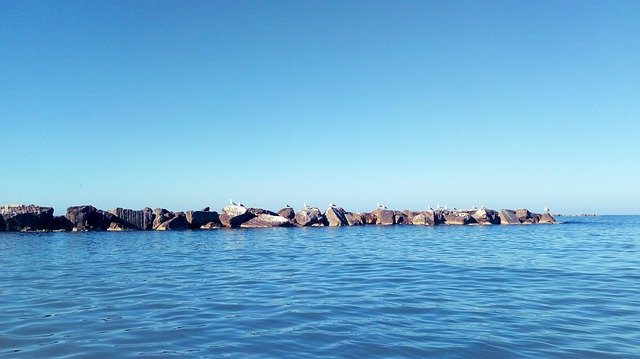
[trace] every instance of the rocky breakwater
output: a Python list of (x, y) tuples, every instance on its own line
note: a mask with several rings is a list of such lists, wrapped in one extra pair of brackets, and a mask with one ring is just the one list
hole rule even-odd
[(332, 204), (324, 211), (316, 207), (306, 206), (297, 212), (290, 206), (275, 212), (265, 209), (232, 204), (223, 207), (219, 214), (208, 207), (201, 210), (175, 212), (162, 208), (151, 209), (149, 206), (139, 210), (120, 208), (104, 211), (90, 205), (73, 206), (68, 208), (64, 216), (54, 216), (54, 208), (34, 205), (8, 205), (0, 206), (0, 231), (118, 231), (141, 230), (187, 230), (229, 228), (245, 228), (343, 226), (378, 225), (406, 225), (425, 226), (448, 225), (505, 225), (550, 224), (557, 222), (550, 212), (534, 213), (526, 209), (513, 210), (509, 209), (494, 210), (490, 209), (452, 210), (395, 211), (384, 208), (379, 208), (370, 212), (351, 212)]

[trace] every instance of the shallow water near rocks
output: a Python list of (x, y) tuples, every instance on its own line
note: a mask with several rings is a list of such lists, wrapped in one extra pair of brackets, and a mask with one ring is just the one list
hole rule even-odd
[(89, 357), (370, 357), (631, 357), (640, 355), (640, 216), (603, 216), (591, 218), (557, 218), (565, 223), (554, 225), (470, 227), (374, 227), (249, 229), (173, 232), (75, 233), (0, 233), (0, 356), (21, 358), (82, 356)]

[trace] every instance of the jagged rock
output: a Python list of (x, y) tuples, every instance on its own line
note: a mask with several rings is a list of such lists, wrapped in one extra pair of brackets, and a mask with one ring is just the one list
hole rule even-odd
[(153, 210), (154, 221), (153, 222), (152, 229), (157, 229), (163, 223), (175, 217), (176, 216), (174, 213), (163, 208), (157, 208)]
[(222, 225), (219, 218), (219, 214), (215, 211), (211, 212), (207, 211), (185, 211), (185, 217), (191, 229), (198, 229), (208, 223), (212, 223)]
[(427, 225), (427, 222), (426, 215), (421, 213), (413, 217), (411, 223), (414, 225)]
[(415, 225), (424, 225), (431, 226), (435, 224), (435, 214), (433, 210), (426, 210), (428, 211), (421, 212), (416, 215), (411, 219), (411, 223)]
[(542, 214), (536, 213), (531, 212), (530, 214), (532, 222), (538, 224), (542, 216)]
[(226, 205), (223, 209), (219, 217), (222, 224), (227, 227), (239, 227), (242, 223), (246, 222), (252, 218), (256, 216), (245, 207), (236, 205)]
[(411, 224), (411, 219), (414, 215), (409, 211), (405, 211), (401, 212), (399, 211), (395, 211), (394, 214), (394, 220), (395, 224)]
[(346, 213), (344, 209), (339, 207), (329, 207), (325, 212), (325, 218), (328, 223), (328, 225), (333, 227), (336, 226), (347, 226), (348, 222), (345, 215)]
[(279, 210), (277, 213), (279, 216), (292, 220), (295, 218), (295, 212), (292, 207), (287, 207)]
[(119, 222), (118, 218), (111, 213), (96, 209), (95, 207), (88, 205), (83, 206), (74, 206), (67, 208), (67, 212), (66, 217), (73, 226), (73, 230), (77, 231), (100, 230), (106, 230), (112, 222)]
[(325, 219), (323, 215), (317, 207), (308, 207), (303, 209), (296, 213), (295, 218), (296, 223), (301, 226), (305, 226), (320, 225), (324, 223)]
[(548, 213), (543, 213), (540, 218), (538, 223), (543, 224), (555, 224), (556, 222), (555, 218), (549, 213), (547, 212)]
[(0, 213), (0, 232), (5, 231), (6, 229), (6, 225), (4, 219), (4, 218)]
[(487, 209), (479, 209), (471, 214), (474, 219), (478, 223), (482, 225), (496, 224), (500, 224), (500, 218), (497, 212), (493, 210)]
[(445, 215), (445, 224), (450, 225), (466, 225), (468, 224), (475, 223), (475, 221), (472, 216), (465, 212), (449, 212), (451, 213)]
[(519, 224), (521, 223), (517, 216), (515, 211), (506, 209), (504, 209), (499, 212), (500, 223), (504, 225), (508, 225)]
[(374, 212), (366, 212), (362, 214), (364, 224), (376, 224), (377, 220), (376, 213)]
[[(445, 212), (441, 210), (437, 210), (435, 211), (434, 212), (434, 218), (435, 222), (433, 222), (437, 225), (438, 224), (444, 224), (445, 222)], [(447, 212), (448, 214), (448, 211)]]
[(3, 218), (4, 226), (5, 230), (10, 231), (26, 231), (47, 230), (51, 229), (53, 220), (53, 208), (33, 205), (5, 205), (0, 207), (0, 214)]
[(281, 216), (277, 215), (272, 215), (263, 213), (241, 224), (240, 227), (245, 228), (256, 228), (279, 227), (289, 227), (293, 225), (291, 221)]
[(56, 216), (53, 218), (51, 230), (56, 231), (69, 231), (73, 230), (74, 226), (69, 219), (65, 216)]
[(520, 222), (524, 222), (527, 220), (532, 218), (531, 213), (526, 209), (519, 209), (515, 211), (515, 214), (516, 216)]
[(364, 219), (362, 214), (358, 213), (345, 212), (345, 217), (349, 226), (359, 226), (364, 225)]
[(118, 208), (114, 209), (108, 212), (118, 217), (121, 221), (121, 224), (128, 229), (133, 229), (148, 230), (153, 228), (154, 219), (155, 217), (152, 209), (147, 207), (141, 210), (137, 210)]
[(178, 215), (160, 224), (155, 230), (184, 230), (189, 229), (189, 223), (186, 219), (184, 215)]
[(376, 218), (376, 224), (381, 225), (391, 225), (395, 224), (395, 215), (394, 211), (390, 210), (386, 210), (378, 209), (373, 212), (375, 214)]
[(203, 212), (209, 212), (210, 211), (210, 207), (206, 207), (201, 210)]

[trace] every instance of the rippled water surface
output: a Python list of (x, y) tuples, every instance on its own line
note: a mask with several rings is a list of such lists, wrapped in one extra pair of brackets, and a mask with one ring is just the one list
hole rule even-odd
[(560, 225), (471, 227), (389, 227), (297, 228), (172, 232), (0, 234), (0, 356), (13, 357), (246, 357), (503, 357), (636, 357), (640, 355), (640, 217), (564, 218)]

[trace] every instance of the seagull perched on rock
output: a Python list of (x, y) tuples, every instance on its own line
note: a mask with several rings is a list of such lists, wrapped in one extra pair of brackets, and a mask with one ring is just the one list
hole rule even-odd
[(309, 208), (306, 202), (303, 202), (303, 208), (305, 209)]
[(457, 211), (457, 208), (454, 206), (452, 206), (451, 210), (453, 211)]
[(550, 210), (548, 206), (545, 206), (544, 208), (544, 212), (548, 212), (546, 213), (550, 212)]
[(287, 208), (291, 208), (291, 206), (287, 203), (285, 203), (285, 207)]
[(434, 209), (430, 206), (429, 205), (427, 209), (431, 211)]
[(481, 205), (480, 208), (481, 209), (483, 210), (486, 209), (485, 206)]
[(245, 207), (245, 205), (241, 203), (239, 203), (237, 204), (241, 207)]
[(329, 207), (334, 208), (337, 206), (332, 202), (329, 202)]
[(473, 205), (472, 208), (473, 210), (477, 210), (478, 209), (477, 206)]
[(230, 205), (237, 205), (231, 198), (230, 201), (229, 199)]
[(383, 205), (379, 203), (377, 203), (377, 207), (380, 209), (387, 209), (387, 206)]

